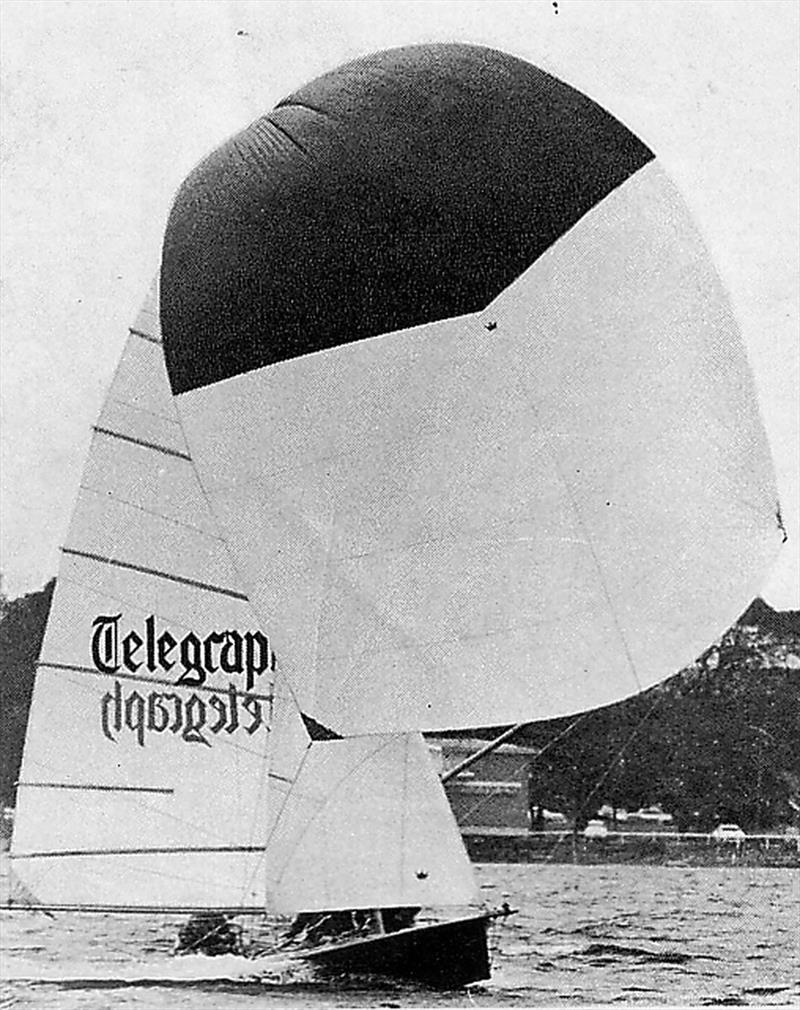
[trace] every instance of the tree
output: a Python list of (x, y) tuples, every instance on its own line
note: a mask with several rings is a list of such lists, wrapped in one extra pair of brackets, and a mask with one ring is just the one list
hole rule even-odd
[(0, 802), (13, 805), (36, 667), (56, 580), (52, 578), (41, 591), (28, 594), (7, 604), (0, 623), (0, 741), (2, 745), (0, 752)]

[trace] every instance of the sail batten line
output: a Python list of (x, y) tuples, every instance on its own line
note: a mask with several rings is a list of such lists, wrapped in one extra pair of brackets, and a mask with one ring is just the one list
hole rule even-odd
[(129, 333), (134, 336), (138, 337), (162, 347), (162, 340), (139, 329), (129, 327)]
[(5, 911), (16, 912), (46, 912), (50, 911), (96, 913), (119, 912), (117, 913), (154, 915), (163, 914), (191, 914), (199, 912), (213, 912), (231, 914), (265, 914), (264, 905), (235, 906), (231, 905), (149, 905), (50, 903), (31, 902), (27, 903), (10, 901), (1, 906)]
[[(131, 598), (130, 594), (123, 591), (115, 593), (103, 587), (102, 591), (98, 591), (95, 583), (83, 581), (72, 573), (65, 572), (59, 573), (59, 583), (69, 583), (94, 595), (118, 603), (123, 608), (133, 610), (143, 616), (148, 612), (142, 607), (137, 605)], [(154, 617), (184, 632), (188, 632), (194, 630), (194, 625), (185, 619), (185, 615), (169, 612), (153, 607), (150, 611)]]
[(175, 793), (174, 787), (121, 786), (102, 784), (67, 783), (57, 782), (40, 782), (18, 781), (17, 787), (97, 791), (147, 793), (171, 795)]
[(204, 853), (262, 853), (264, 846), (249, 845), (247, 846), (192, 846), (170, 847), (148, 847), (124, 849), (90, 849), (60, 850), (14, 853), (10, 853), (9, 857), (14, 860), (48, 858), (63, 858), (105, 856), (158, 855)]
[[(118, 672), (111, 674), (107, 674), (92, 667), (45, 661), (40, 661), (36, 664), (37, 668), (47, 668), (87, 674), (114, 679), (129, 680), (139, 683), (154, 684), (187, 691), (200, 691), (218, 694), (228, 694), (229, 686), (219, 687), (205, 684), (199, 685), (178, 684), (163, 678), (147, 677), (134, 674)], [(273, 702), (273, 695), (268, 695), (248, 692), (246, 696), (269, 703)], [(247, 752), (261, 756), (259, 752), (253, 751)]]
[(142, 447), (156, 451), (169, 456), (187, 461), (191, 461), (191, 457), (186, 453), (171, 448), (163, 445), (134, 437), (112, 429), (97, 425), (93, 425), (92, 429), (95, 433), (118, 439)]
[(134, 571), (164, 579), (244, 601), (249, 602), (247, 595), (234, 590), (182, 576), (104, 556), (67, 547), (61, 547), (62, 553), (83, 558), (112, 566)]
[[(208, 829), (207, 823), (199, 820), (190, 820), (160, 806), (155, 806), (134, 794), (124, 797), (124, 802), (129, 805), (156, 814), (161, 818), (165, 818), (191, 830), (198, 834), (217, 841), (222, 841), (226, 836)], [(47, 771), (57, 772), (58, 770), (52, 765), (34, 758), (29, 760), (38, 767)], [(221, 741), (226, 745), (259, 756), (257, 752), (244, 748), (229, 741)]]

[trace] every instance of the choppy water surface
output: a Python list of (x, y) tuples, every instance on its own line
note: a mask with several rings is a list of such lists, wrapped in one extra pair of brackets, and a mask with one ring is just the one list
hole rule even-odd
[(437, 993), (413, 987), (323, 983), (288, 975), (277, 962), (265, 962), (267, 979), (211, 980), (202, 975), (242, 972), (242, 959), (172, 958), (169, 953), (179, 919), (65, 914), (51, 920), (39, 914), (1, 912), (4, 995), (0, 1005), (59, 1009), (118, 1007), (157, 1010), (224, 1010), (247, 1007), (564, 1006), (597, 1003), (652, 1005), (800, 1005), (800, 875), (795, 870), (494, 864), (476, 868), (488, 904), (508, 901), (521, 912), (492, 930), (493, 979), (462, 992)]

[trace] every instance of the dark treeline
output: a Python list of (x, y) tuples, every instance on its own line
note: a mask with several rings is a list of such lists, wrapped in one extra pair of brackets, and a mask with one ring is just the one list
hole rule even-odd
[[(531, 800), (533, 805), (564, 811), (583, 825), (603, 803), (629, 810), (657, 803), (672, 814), (681, 830), (707, 830), (721, 820), (737, 822), (748, 831), (769, 830), (799, 822), (800, 801), (800, 612), (776, 612), (757, 599), (738, 622), (695, 663), (652, 690), (619, 704), (584, 715), (576, 726), (531, 765)], [(0, 801), (13, 805), (37, 657), (56, 580), (52, 580), (40, 591), (3, 604), (0, 625)], [(573, 717), (529, 725), (515, 740), (542, 748), (574, 722)], [(489, 738), (500, 729), (481, 732)]]
[[(758, 598), (730, 630), (695, 663), (653, 689), (628, 700), (584, 715), (573, 729), (531, 764), (530, 805), (563, 811), (581, 827), (605, 804), (630, 811), (657, 803), (673, 815), (677, 830), (709, 830), (722, 820), (735, 822), (750, 832), (775, 830), (800, 821), (800, 611), (776, 612)], [(533, 724), (520, 731), (514, 741), (542, 748), (575, 722), (574, 717)]]
[(38, 659), (56, 580), (52, 578), (41, 591), (28, 594), (12, 601), (0, 600), (0, 744), (0, 802), (13, 805), (35, 673), (35, 664)]

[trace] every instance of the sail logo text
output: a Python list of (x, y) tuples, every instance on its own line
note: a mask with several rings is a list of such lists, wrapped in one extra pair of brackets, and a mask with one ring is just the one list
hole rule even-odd
[(205, 700), (194, 693), (185, 698), (176, 693), (152, 691), (139, 693), (136, 689), (125, 692), (119, 680), (115, 680), (113, 693), (108, 691), (101, 700), (101, 724), (104, 735), (114, 743), (124, 728), (132, 732), (140, 746), (144, 746), (146, 735), (151, 732), (162, 733), (168, 731), (189, 743), (198, 743), (211, 746), (208, 733), (216, 735), (223, 731), (230, 735), (241, 727), (251, 736), (262, 726), (269, 732), (269, 725), (262, 712), (262, 701), (258, 698), (237, 692), (234, 684), (230, 683), (226, 692), (213, 693)]
[[(143, 636), (132, 630), (122, 636), (120, 629), (121, 614), (99, 616), (93, 623), (91, 646), (92, 661), (98, 672), (115, 678), (114, 689), (101, 697), (101, 731), (113, 743), (124, 730), (130, 731), (142, 747), (149, 732), (174, 734), (186, 742), (210, 745), (209, 735), (232, 734), (240, 728), (251, 735), (261, 727), (269, 731), (269, 713), (263, 710), (264, 697), (250, 694), (258, 678), (275, 665), (267, 637), (258, 631), (242, 633), (234, 631), (213, 632), (201, 639), (191, 631), (178, 640), (165, 630), (158, 632), (154, 615), (145, 619)], [(196, 688), (211, 692), (209, 697), (165, 691), (123, 688), (119, 678), (134, 677), (145, 685), (150, 679), (146, 673), (177, 676), (174, 687)], [(244, 677), (244, 691), (229, 681), (226, 689), (204, 687), (208, 676), (217, 673)]]
[(120, 639), (119, 628), (121, 614), (99, 616), (94, 621), (91, 648), (94, 665), (102, 673), (114, 675), (122, 668), (135, 675), (143, 666), (151, 673), (162, 671), (167, 674), (178, 664), (182, 673), (175, 682), (177, 686), (199, 687), (204, 684), (208, 675), (219, 671), (225, 674), (245, 676), (245, 689), (251, 692), (258, 677), (274, 665), (267, 637), (258, 631), (241, 634), (237, 631), (213, 632), (202, 639), (190, 631), (179, 642), (166, 629), (157, 636), (155, 617), (151, 615), (145, 620), (144, 639), (132, 630)]

